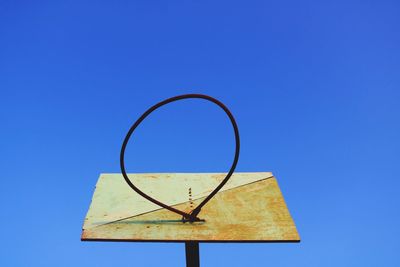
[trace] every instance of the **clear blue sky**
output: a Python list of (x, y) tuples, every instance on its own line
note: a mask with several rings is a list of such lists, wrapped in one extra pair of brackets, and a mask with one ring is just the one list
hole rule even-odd
[[(399, 166), (400, 162), (400, 5), (398, 1), (68, 1), (4, 1), (0, 1), (0, 163), (1, 167), (0, 266), (184, 266), (184, 248), (183, 244), (131, 243), (80, 243), (81, 228), (98, 175), (103, 172), (119, 172), (119, 150), (126, 131), (139, 115), (151, 105), (167, 97), (185, 93), (202, 93), (212, 95), (227, 104), (237, 118), (241, 133), (242, 151), (237, 171), (271, 171), (276, 175), (302, 238), (301, 244), (201, 244), (201, 266), (400, 266)], [(194, 100), (171, 105), (157, 113), (142, 125), (128, 149), (127, 168), (133, 172), (222, 172), (228, 169), (233, 151), (233, 138), (229, 123), (222, 112), (210, 104)]]

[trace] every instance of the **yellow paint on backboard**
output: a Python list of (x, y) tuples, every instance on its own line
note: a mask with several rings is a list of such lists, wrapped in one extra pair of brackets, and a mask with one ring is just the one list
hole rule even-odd
[[(101, 174), (84, 224), (81, 240), (86, 241), (152, 241), (173, 242), (190, 241), (213, 242), (298, 242), (300, 239), (294, 223), (287, 208), (276, 180), (270, 171), (261, 173), (235, 173), (219, 193), (203, 207), (199, 215), (206, 222), (183, 223), (179, 215), (161, 208), (145, 199), (128, 187), (121, 174)], [(128, 174), (132, 181), (145, 192), (167, 204), (188, 212), (201, 202), (218, 184), (226, 174), (210, 173), (178, 173), (176, 174)], [(189, 187), (191, 192), (188, 196)]]

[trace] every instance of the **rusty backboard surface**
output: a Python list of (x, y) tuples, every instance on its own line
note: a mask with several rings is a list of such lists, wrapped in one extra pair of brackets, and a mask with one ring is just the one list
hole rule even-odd
[[(299, 242), (300, 238), (283, 198), (275, 177), (269, 172), (260, 172), (256, 173), (235, 173), (223, 188), (202, 209), (198, 216), (206, 222), (183, 223), (178, 215), (160, 207), (148, 201), (130, 189), (124, 180), (121, 174), (102, 174), (98, 181), (89, 210), (84, 222), (81, 240), (86, 241), (150, 241), (173, 242), (195, 241), (208, 242)], [(219, 183), (226, 175), (221, 173), (181, 173), (167, 174), (129, 174), (130, 179), (145, 192), (167, 204), (184, 211), (189, 211), (198, 205)]]

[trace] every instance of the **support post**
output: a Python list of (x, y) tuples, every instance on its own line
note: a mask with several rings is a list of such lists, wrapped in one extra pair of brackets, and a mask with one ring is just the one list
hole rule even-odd
[(185, 242), (186, 260), (186, 266), (189, 267), (200, 267), (199, 256), (199, 243), (197, 242), (191, 241), (187, 241), (189, 242)]

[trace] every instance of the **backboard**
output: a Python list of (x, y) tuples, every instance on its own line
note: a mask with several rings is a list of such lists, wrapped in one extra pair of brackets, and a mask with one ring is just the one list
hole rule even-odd
[[(288, 210), (275, 177), (269, 172), (255, 172), (253, 173), (234, 173), (231, 178), (224, 186), (202, 209), (198, 216), (206, 222), (183, 223), (179, 215), (162, 208), (143, 198), (128, 187), (121, 174), (101, 174), (97, 183), (89, 210), (85, 219), (81, 237), (81, 241), (119, 241), (186, 242), (190, 241), (203, 242), (299, 242), (300, 238), (293, 220)], [(223, 173), (148, 173), (144, 174), (129, 174), (129, 178), (145, 192), (150, 195), (160, 198), (166, 204), (188, 212), (205, 198), (220, 182), (227, 175)]]

